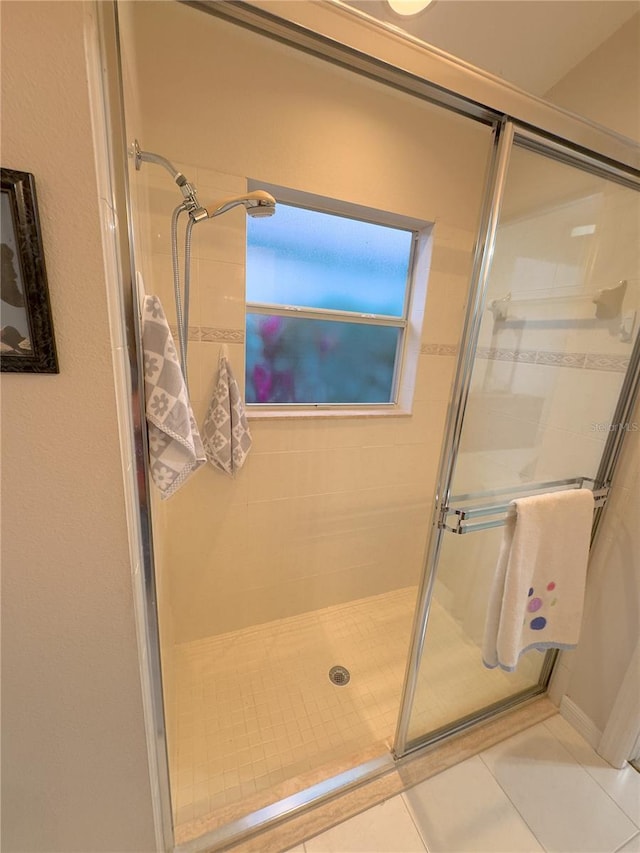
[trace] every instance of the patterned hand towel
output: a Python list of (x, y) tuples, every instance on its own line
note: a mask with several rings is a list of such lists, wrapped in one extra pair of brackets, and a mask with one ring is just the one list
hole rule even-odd
[(151, 475), (164, 500), (173, 495), (194, 471), (207, 462), (201, 440), (193, 415), (173, 340), (160, 300), (154, 296), (145, 296), (143, 301), (142, 328), (144, 356), (146, 416), (148, 427), (150, 466)]
[(581, 624), (594, 504), (593, 493), (588, 489), (576, 489), (513, 500), (511, 507), (516, 512), (507, 518), (488, 607), (483, 646), (483, 663), (489, 668), (499, 667), (507, 671), (514, 671), (521, 654), (531, 649), (572, 648), (577, 644)]
[(215, 467), (232, 476), (242, 467), (251, 447), (252, 440), (240, 391), (231, 369), (226, 348), (222, 346), (220, 350), (216, 388), (202, 428), (203, 442), (207, 460)]

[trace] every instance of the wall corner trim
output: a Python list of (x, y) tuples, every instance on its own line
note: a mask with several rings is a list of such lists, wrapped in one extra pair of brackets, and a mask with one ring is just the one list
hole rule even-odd
[(623, 768), (628, 760), (633, 760), (637, 757), (638, 745), (640, 741), (640, 720), (637, 712), (638, 694), (640, 683), (640, 641), (639, 641), (629, 664), (625, 677), (617, 695), (615, 702), (601, 738), (596, 748), (597, 752), (609, 763), (618, 768)]
[(560, 704), (560, 714), (589, 744), (592, 748), (597, 749), (601, 739), (602, 733), (596, 725), (575, 702), (565, 695)]

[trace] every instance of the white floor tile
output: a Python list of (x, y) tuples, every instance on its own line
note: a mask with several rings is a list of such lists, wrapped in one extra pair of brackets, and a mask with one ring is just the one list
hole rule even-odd
[(576, 760), (544, 724), (540, 724), (482, 753), (481, 757), (544, 848), (553, 853), (612, 853), (632, 838), (638, 829), (581, 765)]
[(632, 839), (619, 849), (616, 853), (640, 853), (640, 834), (638, 834), (632, 838)]
[(640, 828), (640, 774), (629, 765), (622, 769), (614, 768), (601, 758), (572, 726), (559, 715), (545, 722), (545, 725), (563, 745), (635, 824)]
[(474, 757), (416, 786), (403, 794), (415, 822), (430, 853), (520, 853), (543, 850), (515, 808), (479, 757)]
[(424, 853), (425, 849), (417, 830), (401, 797), (397, 796), (356, 816), (305, 842), (306, 853), (375, 853)]

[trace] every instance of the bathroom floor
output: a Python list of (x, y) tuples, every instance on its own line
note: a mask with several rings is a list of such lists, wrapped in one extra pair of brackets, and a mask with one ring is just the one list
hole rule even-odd
[(563, 718), (556, 715), (345, 821), (289, 850), (288, 853), (465, 853), (532, 853), (539, 850), (560, 853), (636, 853), (640, 850), (640, 775), (627, 764), (621, 771), (609, 766)]
[[(184, 840), (197, 831), (186, 826), (216, 812), (223, 823), (389, 750), (394, 735), (416, 594), (415, 586), (235, 632), (180, 645), (176, 650), (176, 730), (172, 739), (170, 760), (175, 823), (178, 837)], [(435, 598), (429, 622), (429, 666), (422, 671), (435, 686), (420, 711), (419, 722), (426, 732), (453, 720), (468, 711), (469, 691), (490, 703), (530, 683), (525, 671), (508, 675), (479, 666), (479, 650)], [(346, 666), (352, 676), (348, 684), (336, 687), (328, 678), (329, 670), (334, 665)], [(421, 684), (419, 694), (427, 693)]]

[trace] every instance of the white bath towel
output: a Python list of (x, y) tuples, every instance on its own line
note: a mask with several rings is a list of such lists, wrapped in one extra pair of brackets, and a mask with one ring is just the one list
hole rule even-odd
[(215, 467), (232, 476), (242, 467), (250, 450), (252, 441), (242, 397), (230, 365), (226, 348), (222, 346), (220, 351), (218, 365), (218, 373), (215, 391), (202, 427), (203, 442), (207, 460)]
[(165, 499), (173, 495), (189, 476), (206, 462), (203, 446), (193, 415), (173, 340), (160, 300), (154, 296), (144, 296), (142, 312), (142, 330), (144, 357), (146, 417), (148, 426), (150, 469), (152, 479), (161, 492), (161, 497)]
[(578, 640), (582, 616), (594, 503), (592, 491), (586, 489), (576, 489), (518, 499), (512, 502), (505, 527), (488, 606), (483, 645), (483, 660), (486, 667), (514, 671), (521, 654), (531, 649), (573, 648)]

